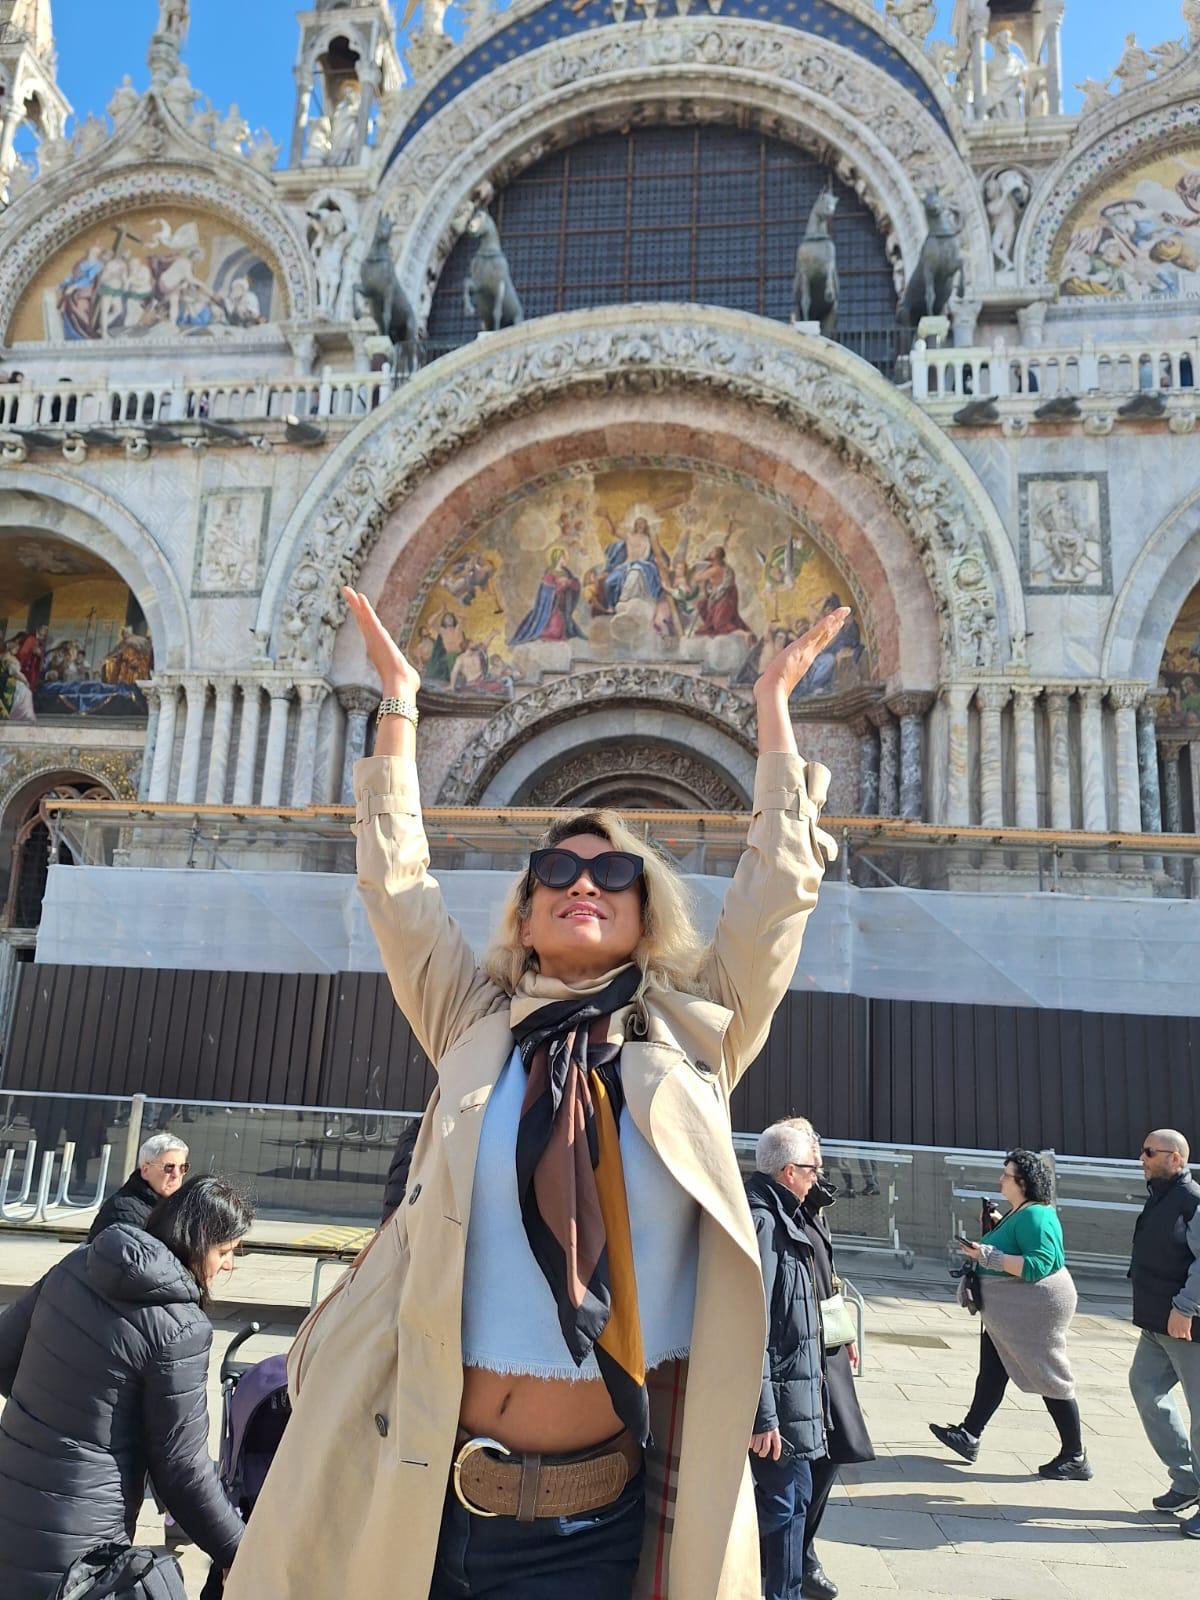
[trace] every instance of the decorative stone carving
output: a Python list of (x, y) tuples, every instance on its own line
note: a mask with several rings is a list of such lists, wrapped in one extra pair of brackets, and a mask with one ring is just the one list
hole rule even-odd
[(1085, 96), (1081, 115), (1085, 120), (1111, 102), (1110, 81), (1086, 77), (1083, 81), (1075, 85), (1076, 90)]
[(886, 0), (886, 16), (914, 43), (921, 44), (929, 34), (936, 21), (936, 7), (933, 0)]
[[(708, 115), (731, 118), (730, 74), (740, 74), (737, 116), (758, 118), (783, 131), (784, 136), (836, 155), (835, 168), (859, 194), (906, 261), (915, 260), (922, 239), (919, 195), (934, 187), (949, 197), (967, 223), (966, 240), (972, 260), (982, 273), (987, 259), (986, 223), (973, 181), (944, 126), (886, 74), (850, 49), (788, 29), (739, 17), (714, 19), (703, 15), (662, 19), (626, 29), (600, 28), (558, 41), (554, 50), (522, 55), (463, 90), (414, 134), (384, 179), (381, 199), (404, 242), (400, 260), (413, 299), (437, 273), (460, 231), (462, 209), (485, 176), (497, 186), (556, 146), (628, 121), (630, 100), (615, 93), (623, 83), (644, 104), (648, 73), (662, 81), (656, 104), (711, 105)], [(897, 163), (906, 182), (896, 185)]]
[(1119, 94), (1123, 94), (1148, 82), (1157, 65), (1154, 55), (1137, 45), (1136, 34), (1131, 32), (1126, 35), (1124, 52), (1110, 75), (1110, 81), (1117, 80)]
[(1004, 27), (991, 38), (993, 53), (987, 64), (987, 88), (984, 106), (984, 116), (988, 121), (1005, 122), (1020, 121), (1028, 92), (1030, 71), (1014, 42), (1011, 30)]
[(523, 805), (546, 807), (596, 803), (588, 792), (619, 776), (643, 781), (647, 788), (682, 789), (691, 809), (705, 809), (720, 812), (740, 812), (746, 810), (746, 799), (716, 768), (686, 752), (652, 744), (624, 743), (566, 756), (538, 780), (522, 798)]
[(331, 320), (338, 315), (347, 252), (352, 242), (353, 202), (350, 197), (330, 192), (319, 197), (305, 212), (310, 221), (307, 240), (316, 278), (318, 310)]
[(269, 487), (206, 490), (201, 494), (192, 590), (193, 596), (227, 597), (257, 594), (261, 582), (271, 496)]
[(1057, 594), (1067, 592), (1104, 594), (1111, 592), (1111, 539), (1107, 474), (1044, 473), (1019, 476), (1019, 503), (1022, 580), (1027, 593)]
[(471, 804), (486, 788), (488, 782), (528, 737), (563, 717), (577, 715), (581, 708), (616, 702), (653, 702), (687, 710), (729, 734), (747, 749), (752, 748), (753, 707), (733, 692), (704, 679), (651, 666), (613, 666), (598, 672), (576, 673), (554, 681), (510, 703), (487, 722), (442, 786), (437, 804), (451, 806)]
[(1021, 344), (1028, 348), (1039, 348), (1043, 345), (1045, 320), (1049, 307), (1047, 301), (1039, 300), (1018, 308), (1017, 315)]
[(113, 122), (114, 128), (119, 128), (136, 108), (140, 99), (139, 93), (133, 86), (131, 76), (125, 73), (121, 83), (115, 91), (106, 108)]
[(993, 257), (998, 270), (1008, 272), (1014, 269), (1013, 251), (1019, 226), (1032, 194), (1032, 183), (1029, 177), (1018, 168), (1000, 168), (985, 179), (983, 188), (985, 204), (991, 228), (991, 244)]
[(788, 329), (764, 336), (762, 324), (737, 312), (711, 311), (700, 325), (683, 308), (661, 307), (650, 312), (622, 309), (619, 324), (598, 325), (593, 313), (577, 314), (526, 324), (518, 340), (502, 334), (481, 344), (472, 365), (426, 366), (406, 388), (402, 405), (385, 408), (368, 432), (357, 434), (353, 461), (330, 458), (306, 504), (302, 546), (283, 540), (284, 559), (294, 560), (278, 609), (275, 639), (279, 659), (311, 670), (327, 662), (345, 611), (339, 587), (355, 580), (389, 509), (438, 462), (497, 419), (541, 408), (549, 399), (622, 390), (697, 388), (763, 407), (817, 434), (879, 483), (908, 526), (936, 592), (946, 598), (943, 644), (949, 656), (964, 654), (975, 665), (993, 664), (997, 610), (991, 568), (979, 536), (984, 525), (1002, 542), (996, 513), (940, 431), (898, 400), (892, 387), (833, 345), (800, 354)]
[(1187, 27), (1189, 43), (1193, 46), (1200, 44), (1200, 0), (1183, 0), (1182, 14)]

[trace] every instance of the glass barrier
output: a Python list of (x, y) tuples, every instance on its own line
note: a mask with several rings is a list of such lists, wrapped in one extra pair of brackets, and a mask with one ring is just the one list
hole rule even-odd
[[(190, 1172), (219, 1172), (249, 1189), (262, 1222), (306, 1224), (309, 1234), (332, 1227), (370, 1227), (379, 1222), (386, 1176), (398, 1134), (420, 1113), (367, 1109), (235, 1104), (146, 1098), (53, 1095), (0, 1089), (0, 1219), (10, 1223), (61, 1222), (85, 1213), (123, 1183), (145, 1138), (167, 1130), (188, 1145)], [(1004, 1153), (824, 1139), (822, 1147), (826, 1177), (839, 1193), (826, 1215), (840, 1252), (888, 1257), (907, 1268), (919, 1257), (957, 1264), (956, 1235), (978, 1240), (983, 1202), (998, 1200)], [(1134, 1224), (1145, 1198), (1145, 1184), (1136, 1161), (1050, 1155), (1069, 1263), (1076, 1271), (1126, 1273)], [(756, 1134), (737, 1133), (733, 1140), (742, 1172), (753, 1171)], [(289, 1231), (288, 1243), (318, 1247), (321, 1239)]]

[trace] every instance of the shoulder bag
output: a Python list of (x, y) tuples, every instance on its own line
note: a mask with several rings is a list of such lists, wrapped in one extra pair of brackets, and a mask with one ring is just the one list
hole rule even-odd
[(827, 1351), (833, 1351), (854, 1342), (857, 1337), (856, 1322), (843, 1296), (841, 1280), (835, 1275), (832, 1280), (833, 1294), (819, 1302), (823, 1339)]

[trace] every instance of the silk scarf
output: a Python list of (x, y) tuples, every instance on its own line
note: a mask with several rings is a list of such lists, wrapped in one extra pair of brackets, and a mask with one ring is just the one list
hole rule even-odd
[(649, 1441), (649, 1404), (629, 1213), (619, 1142), (619, 1121), (624, 1102), (619, 1060), (643, 974), (631, 964), (588, 984), (571, 987), (530, 973), (512, 1000), (510, 1016), (527, 1079), (516, 1144), (517, 1181), (524, 1227), (533, 1254), (554, 1296), (564, 1340), (576, 1366), (593, 1353), (617, 1416), (642, 1446)]

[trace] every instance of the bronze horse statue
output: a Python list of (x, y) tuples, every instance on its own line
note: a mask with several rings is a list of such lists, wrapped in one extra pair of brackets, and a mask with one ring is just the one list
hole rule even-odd
[(361, 264), (353, 298), (355, 317), (369, 316), (393, 345), (393, 366), (396, 374), (410, 377), (417, 369), (420, 359), (420, 343), (416, 316), (399, 278), (391, 252), (392, 219), (385, 214), (380, 217), (371, 246)]
[(830, 234), (830, 223), (838, 204), (836, 196), (831, 189), (825, 189), (818, 196), (811, 209), (802, 241), (798, 247), (794, 285), (794, 315), (798, 322), (820, 321), (822, 335), (831, 337), (836, 325), (839, 291), (835, 244)]
[(961, 296), (964, 291), (964, 263), (958, 240), (960, 226), (937, 190), (930, 190), (923, 200), (928, 229), (915, 270), (906, 288), (898, 310), (898, 321), (914, 329), (923, 317), (944, 315), (956, 285)]
[(500, 244), (496, 223), (486, 211), (481, 209), (475, 212), (468, 223), (467, 232), (481, 241), (471, 260), (464, 286), (464, 307), (467, 315), (475, 314), (479, 317), (482, 331), (494, 331), (523, 322), (523, 307), (512, 280), (507, 261)]

